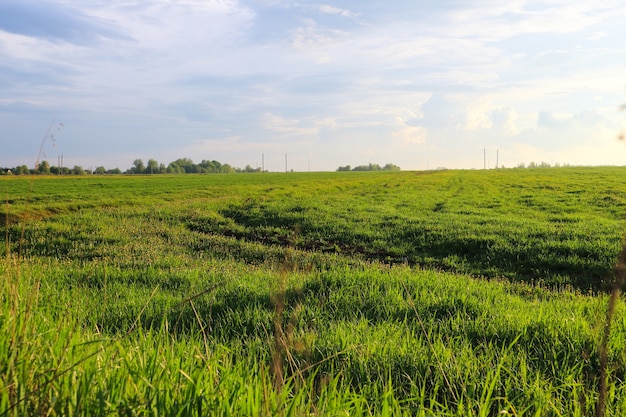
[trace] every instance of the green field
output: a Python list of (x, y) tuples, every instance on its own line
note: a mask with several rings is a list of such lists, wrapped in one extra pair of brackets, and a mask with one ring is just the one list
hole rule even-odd
[[(601, 349), (614, 270), (626, 228), (626, 168), (597, 167), (474, 171), (383, 172), (55, 177), (0, 177), (5, 237), (1, 242), (0, 373), (0, 415), (90, 415), (157, 416), (449, 415), (592, 416), (598, 405)], [(621, 298), (616, 306), (606, 347), (608, 358), (607, 415), (626, 414), (626, 316)]]

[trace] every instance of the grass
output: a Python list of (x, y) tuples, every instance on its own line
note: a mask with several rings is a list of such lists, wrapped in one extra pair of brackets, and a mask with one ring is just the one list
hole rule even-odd
[[(30, 198), (28, 182), (20, 178), (0, 178), (0, 191), (8, 197), (2, 219), (7, 231), (1, 264), (0, 353), (6, 360), (0, 367), (0, 415), (530, 415), (591, 415), (597, 408), (608, 289), (621, 244), (626, 179), (623, 168), (566, 168), (546, 170), (450, 171), (431, 173), (331, 173), (80, 178), (35, 178)], [(626, 318), (621, 297), (614, 305), (611, 329), (606, 340), (607, 385), (606, 415), (619, 415), (625, 408)]]

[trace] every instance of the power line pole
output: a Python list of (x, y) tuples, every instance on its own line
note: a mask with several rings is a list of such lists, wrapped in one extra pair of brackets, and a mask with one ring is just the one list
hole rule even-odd
[(288, 163), (287, 154), (285, 154), (285, 171), (287, 174), (288, 170)]
[(485, 147), (483, 151), (484, 155), (484, 168), (486, 171), (486, 149)]
[(264, 163), (264, 154), (262, 154), (262, 172), (265, 172)]

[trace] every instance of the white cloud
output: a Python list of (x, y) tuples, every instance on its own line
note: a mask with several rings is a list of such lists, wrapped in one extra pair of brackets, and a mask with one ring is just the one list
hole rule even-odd
[(503, 107), (492, 109), (490, 113), (491, 125), (496, 131), (501, 132), (506, 135), (514, 135), (520, 132), (517, 125), (518, 115), (514, 108), (507, 106)]
[(358, 13), (354, 13), (348, 10), (325, 4), (319, 6), (317, 9), (323, 13), (334, 15), (338, 15), (343, 17), (352, 18), (357, 17), (360, 15)]
[(407, 122), (398, 117), (396, 119), (398, 127), (399, 126), (397, 130), (393, 131), (392, 136), (400, 139), (403, 144), (408, 144), (412, 145), (419, 144), (424, 144), (428, 136), (427, 129), (421, 126), (413, 126), (406, 123)]
[(578, 32), (601, 22), (606, 18), (616, 13), (624, 15), (623, 7), (616, 4), (601, 5), (596, 3), (560, 0), (534, 5), (528, 1), (521, 1), (504, 2), (494, 1), (486, 8), (484, 3), (477, 7), (460, 8), (451, 12), (448, 18), (450, 37), (469, 37), (492, 41), (500, 40), (524, 34), (545, 34), (550, 33), (561, 34)]
[(487, 129), (492, 128), (492, 121), (489, 114), (492, 106), (492, 100), (490, 97), (486, 97), (469, 106), (466, 111), (465, 124), (464, 129), (468, 131)]
[(592, 32), (594, 33), (590, 33), (586, 38), (587, 40), (594, 41), (600, 40), (610, 36), (607, 33), (603, 32)]
[(293, 31), (291, 45), (295, 50), (311, 54), (313, 56), (316, 63), (320, 64), (328, 62), (332, 59), (330, 49), (336, 46), (342, 41), (350, 36), (350, 32), (335, 29), (327, 28), (320, 26), (312, 19), (305, 19), (304, 25), (297, 28)]
[(314, 135), (318, 133), (318, 128), (314, 126), (308, 126), (309, 123), (305, 123), (304, 121), (296, 119), (288, 119), (269, 113), (267, 113), (262, 116), (261, 125), (264, 129), (283, 134), (287, 134), (291, 136)]
[[(163, 142), (189, 153), (201, 147), (220, 150), (225, 161), (246, 151), (255, 156), (260, 149), (288, 148), (290, 153), (327, 149), (326, 170), (352, 162), (348, 157), (365, 149), (406, 169), (417, 166), (415, 152), (435, 166), (462, 167), (485, 147), (500, 148), (505, 156), (517, 146), (536, 161), (551, 152), (579, 149), (613, 140), (623, 127), (624, 115), (616, 110), (624, 101), (624, 71), (626, 10), (619, 1), (590, 2), (557, 0), (547, 2), (511, 1), (423, 3), (397, 2), (391, 7), (378, 8), (370, 2), (308, 3), (268, 0), (241, 1), (229, 0), (83, 0), (47, 0), (62, 18), (67, 10), (76, 10), (75, 23), (93, 28), (88, 42), (63, 41), (49, 35), (59, 33), (59, 26), (51, 25), (47, 36), (0, 31), (0, 118), (12, 136), (32, 135), (33, 118), (59, 115), (69, 127), (64, 133), (85, 152), (99, 152), (107, 136), (116, 138), (113, 146), (123, 155), (140, 154), (148, 143), (151, 150)], [(22, 0), (7, 0), (14, 5)]]

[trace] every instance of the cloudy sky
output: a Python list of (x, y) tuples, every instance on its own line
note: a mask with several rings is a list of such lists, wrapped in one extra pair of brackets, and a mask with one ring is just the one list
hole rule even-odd
[(43, 158), (55, 163), (62, 153), (66, 166), (128, 168), (137, 157), (167, 163), (179, 158), (216, 160), (236, 166), (261, 166), (263, 154), (267, 170), (284, 171), (286, 153), (290, 170), (334, 170), (339, 166), (392, 162), (405, 169), (483, 168), (485, 155), (489, 168), (498, 164), (510, 167), (529, 161), (583, 165), (626, 165), (626, 145), (616, 139), (626, 127), (626, 112), (619, 109), (626, 101), (626, 9), (622, 0), (391, 0), (290, 1), (277, 0), (0, 0), (0, 166), (34, 165), (42, 139), (52, 124), (56, 142), (46, 140)]

